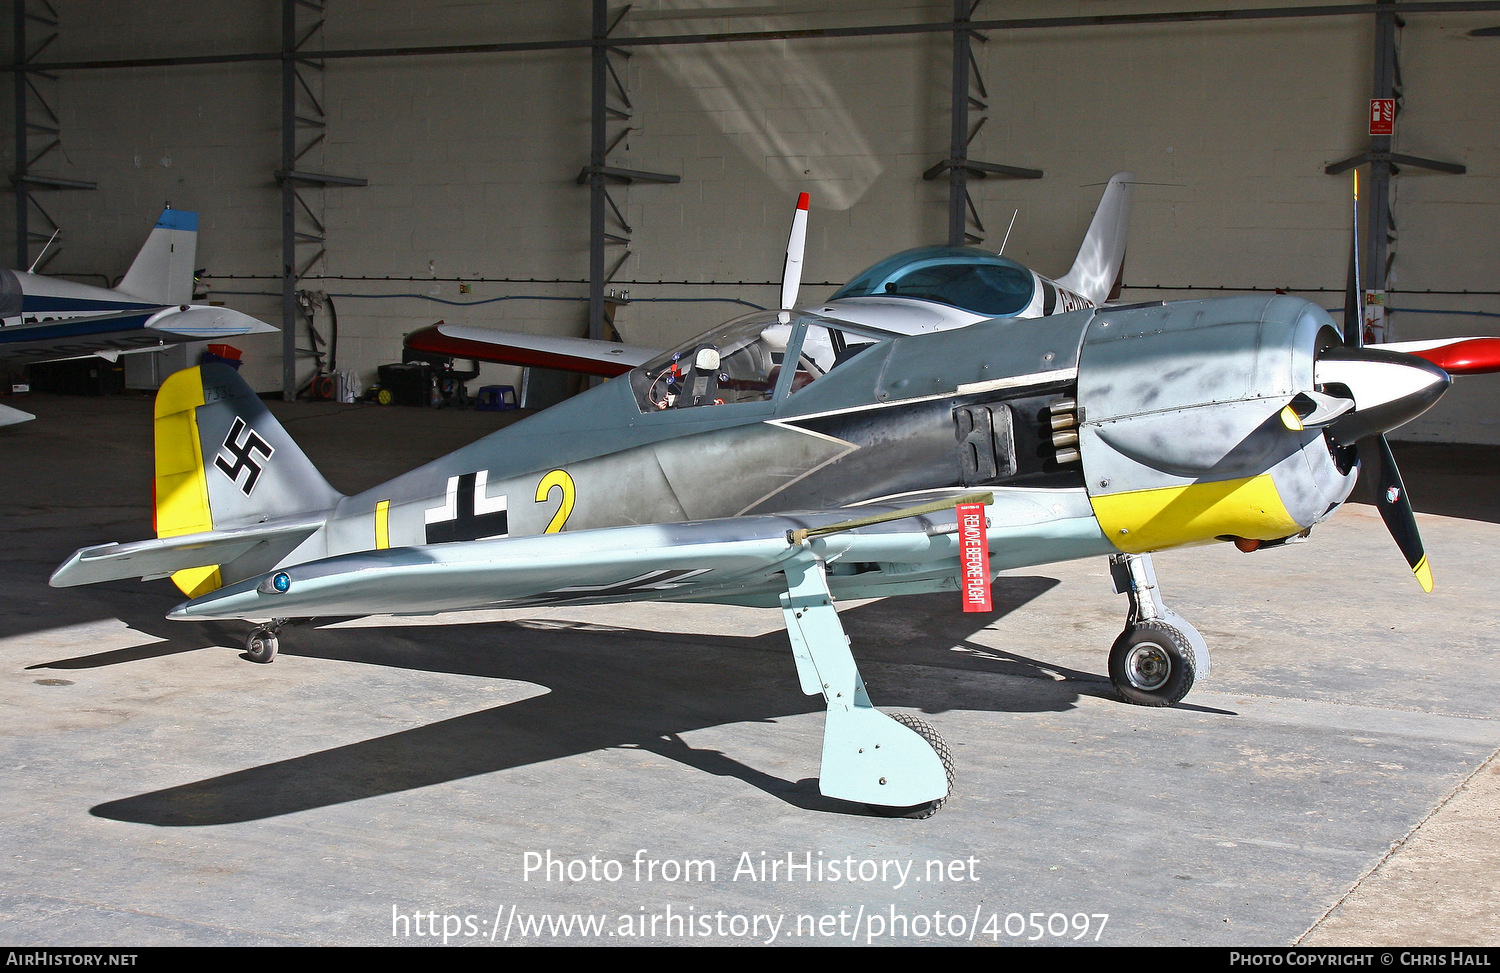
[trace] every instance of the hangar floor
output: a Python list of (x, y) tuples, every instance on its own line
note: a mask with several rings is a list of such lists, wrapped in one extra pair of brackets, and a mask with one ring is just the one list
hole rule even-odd
[[(238, 657), (243, 626), (169, 623), (162, 616), (179, 598), (165, 581), (51, 590), (47, 574), (77, 546), (150, 536), (150, 401), (37, 396), (21, 404), (39, 419), (0, 431), (6, 556), (0, 568), (0, 789), (0, 941), (19, 945), (338, 944), (540, 942), (1091, 942), (1107, 944), (1496, 944), (1500, 864), (1500, 604), (1496, 599), (1500, 464), (1496, 451), (1398, 446), (1438, 583), (1423, 596), (1370, 507), (1351, 504), (1294, 549), (1245, 557), (1226, 545), (1162, 554), (1156, 564), (1169, 603), (1200, 627), (1213, 649), (1213, 675), (1174, 709), (1140, 709), (1115, 700), (1104, 662), (1125, 610), (1100, 562), (1060, 564), (1003, 579), (995, 616), (965, 616), (945, 597), (855, 603), (842, 611), (876, 703), (925, 715), (953, 745), (960, 779), (951, 804), (926, 822), (863, 816), (818, 797), (821, 707), (799, 693), (778, 612), (659, 605), (518, 611), (374, 627), (369, 620), (286, 630), (276, 664), (258, 667)], [(508, 416), (391, 408), (272, 405), (337, 488), (367, 486), (489, 431)], [(561, 925), (598, 916), (603, 932)]]

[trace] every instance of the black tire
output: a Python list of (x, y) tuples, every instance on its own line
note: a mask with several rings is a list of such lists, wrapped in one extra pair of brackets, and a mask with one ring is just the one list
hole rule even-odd
[(955, 772), (951, 749), (939, 733), (925, 721), (905, 713), (890, 713), (890, 718), (914, 731), (926, 741), (937, 754), (943, 766), (947, 781), (948, 793), (940, 799), (908, 807), (871, 807), (882, 816), (924, 819), (932, 817), (953, 795)]
[(1125, 702), (1146, 706), (1172, 706), (1188, 694), (1195, 680), (1196, 660), (1189, 641), (1177, 628), (1161, 621), (1149, 620), (1135, 623), (1121, 634), (1112, 647), (1109, 659), (1110, 679)]
[(276, 634), (265, 628), (257, 628), (247, 638), (245, 644), (246, 656), (250, 661), (260, 664), (269, 664), (274, 660), (279, 646)]

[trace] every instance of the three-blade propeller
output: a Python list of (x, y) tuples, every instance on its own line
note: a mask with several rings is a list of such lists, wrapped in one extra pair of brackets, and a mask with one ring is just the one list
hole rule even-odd
[[(1330, 422), (1327, 432), (1336, 444), (1352, 445), (1374, 488), (1377, 509), (1422, 588), (1429, 593), (1434, 589), (1432, 575), (1402, 478), (1384, 433), (1426, 410), (1452, 382), (1446, 372), (1424, 360), (1394, 352), (1382, 352), (1363, 348), (1363, 295), (1359, 280), (1358, 171), (1354, 176), (1352, 237), (1343, 324), (1344, 351), (1327, 351), (1319, 358), (1319, 382), (1335, 382), (1351, 390), (1356, 409)], [(1367, 389), (1362, 402), (1361, 384)]]

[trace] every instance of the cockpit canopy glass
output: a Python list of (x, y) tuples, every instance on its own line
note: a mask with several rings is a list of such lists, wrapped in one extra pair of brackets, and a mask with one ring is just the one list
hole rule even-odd
[(893, 296), (933, 301), (991, 317), (1011, 316), (1022, 312), (1032, 302), (1034, 283), (1032, 272), (1020, 264), (984, 250), (968, 247), (934, 246), (905, 251), (883, 260), (858, 275), (830, 298)]
[(771, 400), (778, 394), (789, 348), (796, 348), (796, 367), (782, 394), (799, 391), (859, 353), (883, 340), (886, 336), (813, 315), (764, 310), (739, 318), (663, 354), (630, 373), (630, 379), (642, 412)]

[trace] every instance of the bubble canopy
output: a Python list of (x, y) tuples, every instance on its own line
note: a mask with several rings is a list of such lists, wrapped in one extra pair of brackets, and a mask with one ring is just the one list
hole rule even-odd
[(830, 301), (858, 297), (901, 297), (933, 301), (991, 317), (1011, 316), (1024, 311), (1032, 301), (1035, 284), (1032, 272), (1020, 264), (996, 254), (972, 247), (931, 246), (904, 251), (881, 261), (859, 274), (831, 297)]
[(794, 394), (863, 351), (891, 338), (890, 334), (804, 312), (759, 311), (731, 321), (653, 359), (629, 374), (642, 412), (713, 405), (772, 401), (776, 396)]

